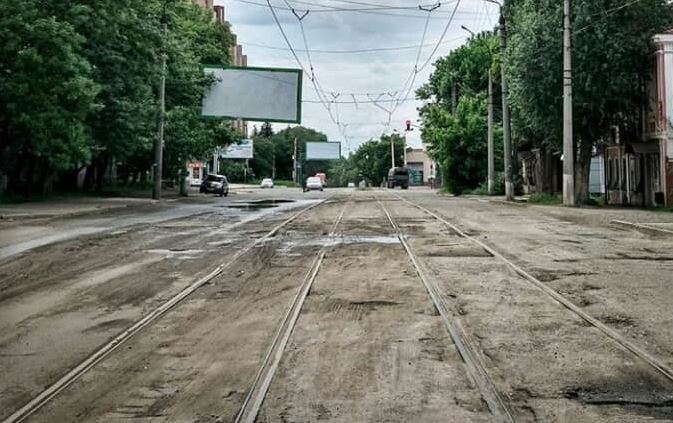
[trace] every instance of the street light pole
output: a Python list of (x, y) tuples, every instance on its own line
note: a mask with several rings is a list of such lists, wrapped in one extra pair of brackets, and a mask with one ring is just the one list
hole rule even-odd
[(563, 202), (565, 206), (576, 206), (575, 189), (574, 162), (573, 119), (573, 112), (572, 99), (573, 99), (572, 86), (571, 34), (570, 15), (570, 0), (564, 0), (564, 25), (563, 48), (563, 93), (564, 97), (563, 106), (563, 150), (564, 154), (563, 167)]
[(159, 89), (159, 120), (157, 137), (154, 142), (154, 163), (153, 167), (154, 173), (154, 181), (152, 198), (156, 200), (161, 200), (163, 155), (164, 139), (165, 113), (165, 90), (167, 67), (167, 42), (168, 30), (166, 4), (164, 2), (163, 27), (162, 65), (161, 68), (161, 79)]
[(487, 166), (488, 170), (487, 183), (488, 193), (492, 195), (494, 193), (495, 177), (494, 148), (494, 115), (493, 92), (492, 66), (489, 65), (488, 76), (488, 116), (487, 123), (488, 121), (487, 142), (488, 147), (487, 158), (488, 161)]
[(510, 201), (514, 201), (513, 172), (512, 159), (511, 126), (508, 99), (508, 87), (506, 74), (507, 62), (506, 57), (507, 35), (506, 22), (502, 5), (501, 7), (500, 25), (501, 35), (501, 53), (502, 57), (501, 62), (501, 73), (503, 127), (504, 153), (505, 179), (506, 200)]
[(501, 53), (502, 57), (501, 62), (502, 109), (503, 120), (503, 133), (504, 155), (505, 177), (505, 184), (506, 198), (509, 202), (514, 200), (513, 172), (512, 157), (511, 128), (510, 115), (508, 101), (508, 87), (506, 74), (507, 64), (506, 45), (507, 47), (507, 35), (506, 22), (504, 14), (505, 4), (506, 0), (501, 3), (495, 0), (484, 0), (484, 1), (496, 4), (500, 7), (500, 19)]

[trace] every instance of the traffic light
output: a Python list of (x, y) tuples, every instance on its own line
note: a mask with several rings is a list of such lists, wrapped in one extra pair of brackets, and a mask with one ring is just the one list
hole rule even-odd
[(412, 131), (411, 124), (412, 124), (411, 120), (406, 120), (405, 125), (406, 123), (406, 131)]

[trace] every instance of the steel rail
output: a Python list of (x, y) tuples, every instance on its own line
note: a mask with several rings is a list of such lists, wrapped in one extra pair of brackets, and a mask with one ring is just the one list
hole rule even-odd
[(295, 220), (301, 215), (329, 200), (330, 197), (302, 209), (280, 223), (263, 236), (250, 242), (247, 246), (235, 253), (229, 261), (220, 265), (211, 272), (193, 283), (150, 312), (130, 327), (121, 332), (117, 336), (90, 355), (58, 380), (52, 384), (31, 400), (4, 420), (3, 423), (19, 423), (33, 414), (58, 394), (70, 385), (119, 347), (143, 329), (155, 321), (164, 314), (202, 286), (221, 274), (225, 270), (235, 263), (238, 259), (258, 245), (273, 237), (283, 228)]
[(467, 234), (454, 224), (428, 209), (396, 194), (395, 195), (401, 200), (435, 218), (460, 236), (473, 242), (507, 265), (510, 269), (548, 295), (558, 303), (616, 342), (621, 346), (648, 364), (667, 379), (673, 382), (673, 369), (649, 353), (620, 334), (616, 331), (584, 311), (560, 293), (530, 274), (490, 246), (483, 242)]
[(639, 230), (639, 231), (647, 233), (651, 235), (654, 234), (661, 235), (659, 234), (668, 235), (673, 235), (673, 231), (668, 229), (660, 228), (650, 225), (652, 224), (630, 222), (619, 220), (611, 220), (610, 223), (631, 229)]
[[(242, 405), (235, 419), (235, 423), (255, 423), (258, 415), (289, 340), (300, 314), (304, 303), (318, 274), (326, 254), (327, 247), (323, 246), (314, 259), (292, 302), (289, 307), (257, 373)], [(338, 227), (344, 216), (348, 203), (346, 203), (331, 228), (329, 235), (331, 237), (335, 236)]]
[(395, 231), (398, 238), (405, 250), (419, 278), (423, 283), (435, 307), (439, 313), (449, 334), (461, 357), (466, 367), (468, 376), (478, 388), (491, 413), (501, 422), (516, 422), (502, 397), (498, 392), (495, 385), (478, 356), (468, 341), (464, 331), (446, 305), (435, 282), (429, 277), (420, 261), (407, 240), (405, 235), (381, 201), (377, 200), (386, 216), (388, 221)]

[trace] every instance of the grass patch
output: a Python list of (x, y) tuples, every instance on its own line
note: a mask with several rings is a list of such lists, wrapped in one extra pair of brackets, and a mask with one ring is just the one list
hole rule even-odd
[(562, 204), (562, 197), (558, 195), (554, 195), (543, 193), (534, 193), (529, 197), (528, 202), (532, 204), (545, 205), (558, 205)]
[[(64, 201), (88, 198), (102, 198), (120, 197), (147, 198), (151, 197), (152, 189), (152, 184), (135, 184), (131, 185), (113, 185), (105, 186), (99, 191), (94, 190), (88, 191), (57, 191), (45, 194), (37, 193), (27, 196), (19, 194), (7, 193), (0, 195), (0, 205), (4, 205), (45, 202)], [(173, 190), (164, 187), (164, 192), (168, 193)]]

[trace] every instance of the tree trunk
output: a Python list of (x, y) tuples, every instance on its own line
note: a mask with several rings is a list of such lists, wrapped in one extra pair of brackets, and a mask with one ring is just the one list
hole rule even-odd
[(97, 160), (96, 166), (95, 189), (97, 191), (102, 191), (104, 180), (105, 173), (107, 169), (108, 162), (107, 157), (102, 157)]
[(578, 205), (587, 204), (589, 200), (589, 188), (590, 170), (593, 147), (592, 141), (583, 137), (580, 141), (580, 146), (575, 168), (575, 186), (576, 202)]

